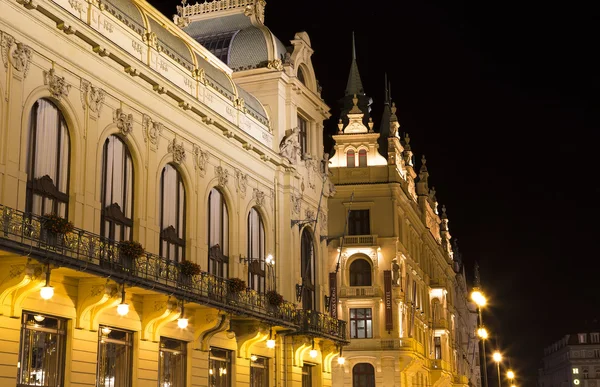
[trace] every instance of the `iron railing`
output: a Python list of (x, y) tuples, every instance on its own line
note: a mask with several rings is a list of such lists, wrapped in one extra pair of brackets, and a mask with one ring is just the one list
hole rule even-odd
[(65, 234), (50, 234), (43, 226), (43, 217), (26, 213), (0, 205), (0, 245), (5, 249), (47, 262), (104, 277), (109, 277), (115, 281), (172, 295), (178, 298), (224, 310), (236, 315), (251, 316), (274, 325), (285, 326), (298, 332), (340, 341), (346, 341), (346, 323), (317, 312), (300, 310), (292, 303), (285, 301), (279, 306), (270, 305), (264, 294), (248, 289), (237, 292), (230, 291), (229, 280), (206, 272), (190, 277), (182, 274), (180, 263), (149, 253), (132, 260), (120, 255), (119, 242), (76, 228)]

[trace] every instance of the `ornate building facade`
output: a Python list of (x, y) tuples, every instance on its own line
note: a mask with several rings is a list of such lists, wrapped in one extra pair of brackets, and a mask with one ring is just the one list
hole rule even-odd
[(345, 95), (341, 100), (341, 114), (329, 168), (337, 194), (328, 200), (329, 218), (339, 220), (328, 225), (330, 286), (329, 304), (332, 315), (347, 321), (350, 344), (342, 350), (346, 362), (333, 367), (335, 386), (480, 386), (479, 351), (475, 334), (477, 319), (475, 306), (470, 300), (463, 267), (457, 248), (452, 246), (445, 206), (439, 208), (434, 189), (429, 187), (429, 175), (424, 155), (419, 170), (415, 164), (408, 134), (401, 136), (395, 107), (387, 91), (379, 132), (374, 130), (373, 118), (369, 116), (372, 101), (364, 92), (354, 53)]
[(311, 62), (312, 48), (308, 34), (300, 33), (286, 46), (264, 26), (264, 0), (222, 0), (179, 7), (174, 23), (143, 0), (1, 0), (0, 24), (2, 63), (0, 67), (0, 315), (0, 385), (5, 386), (288, 386), (331, 386), (331, 360), (347, 342), (345, 322), (325, 314), (324, 297), (328, 292), (327, 243), (327, 197), (332, 194), (323, 161), (322, 122), (330, 116), (323, 102)]

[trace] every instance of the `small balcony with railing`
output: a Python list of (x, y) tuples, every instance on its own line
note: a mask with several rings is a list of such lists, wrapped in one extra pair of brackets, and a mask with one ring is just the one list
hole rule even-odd
[(44, 217), (22, 212), (0, 205), (0, 246), (3, 250), (29, 257), (43, 262), (100, 277), (110, 278), (115, 281), (129, 286), (158, 292), (186, 301), (216, 308), (230, 313), (234, 316), (251, 317), (272, 325), (282, 326), (297, 332), (330, 339), (342, 343), (346, 343), (346, 326), (344, 321), (337, 320), (318, 312), (296, 309), (295, 304), (285, 301), (277, 305), (270, 304), (265, 294), (249, 289), (238, 291), (232, 291), (231, 280), (219, 277), (206, 272), (187, 276), (180, 263), (151, 253), (145, 253), (133, 259), (129, 258), (122, 254), (119, 242), (76, 228), (62, 234), (51, 232), (44, 225)]
[(340, 244), (343, 244), (344, 247), (373, 247), (377, 246), (378, 240), (377, 235), (347, 235), (340, 239)]

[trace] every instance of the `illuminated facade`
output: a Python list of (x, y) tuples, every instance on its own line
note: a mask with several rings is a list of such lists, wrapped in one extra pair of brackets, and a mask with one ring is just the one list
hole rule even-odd
[(328, 108), (322, 101), (310, 59), (312, 51), (307, 33), (298, 33), (287, 47), (264, 26), (264, 0), (219, 1), (179, 7), (174, 23), (143, 0), (1, 0), (0, 141), (0, 386), (278, 386), (331, 386), (331, 360), (345, 341), (346, 323), (326, 316), (324, 309), (328, 268), (320, 264), (327, 255), (326, 235), (327, 200), (320, 201), (323, 183), (325, 196), (331, 195), (323, 166), (322, 122), (328, 117)]
[(328, 202), (330, 219), (342, 220), (329, 223), (330, 309), (336, 316), (347, 321), (350, 344), (343, 349), (344, 365), (333, 365), (334, 386), (480, 386), (478, 342), (475, 335), (477, 320), (475, 305), (470, 302), (462, 263), (457, 249), (452, 247), (445, 206), (439, 209), (434, 190), (429, 188), (426, 161), (423, 156), (418, 174), (413, 159), (408, 135), (400, 136), (395, 106), (387, 95), (379, 131), (375, 131), (373, 119), (369, 116), (371, 100), (364, 92), (354, 55), (345, 95), (341, 100), (342, 110), (329, 167), (336, 193)]
[(600, 327), (596, 327), (595, 329), (587, 330), (578, 333), (568, 334), (548, 347), (544, 349), (544, 356), (542, 360), (542, 367), (539, 371), (538, 382), (538, 387), (555, 387), (574, 386), (589, 387), (600, 386)]

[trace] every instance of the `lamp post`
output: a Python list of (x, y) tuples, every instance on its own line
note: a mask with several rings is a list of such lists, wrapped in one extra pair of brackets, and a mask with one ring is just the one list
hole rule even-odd
[(510, 383), (510, 387), (514, 387), (514, 382), (515, 374), (512, 370), (508, 370), (507, 373), (507, 378), (509, 379)]
[(493, 359), (495, 363), (496, 361), (497, 367), (498, 383), (498, 387), (501, 387), (500, 365), (501, 359), (502, 361), (502, 356), (500, 352), (499, 351), (495, 351), (493, 354)]
[(472, 290), (471, 297), (472, 301), (477, 305), (477, 309), (479, 318), (479, 327), (477, 331), (478, 335), (481, 339), (482, 346), (483, 358), (484, 387), (488, 387), (487, 366), (486, 354), (485, 347), (485, 341), (488, 336), (488, 334), (483, 325), (482, 314), (482, 308), (486, 305), (487, 301), (484, 295), (480, 289), (477, 287)]

